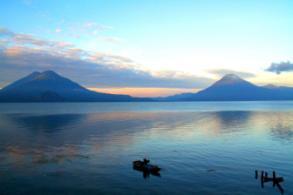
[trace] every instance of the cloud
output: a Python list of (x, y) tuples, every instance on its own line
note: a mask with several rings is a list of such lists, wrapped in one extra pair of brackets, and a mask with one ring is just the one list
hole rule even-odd
[(124, 43), (124, 39), (123, 39), (119, 37), (105, 35), (105, 31), (106, 32), (113, 29), (113, 27), (109, 26), (108, 26), (91, 21), (87, 21), (83, 23), (77, 23), (79, 22), (73, 23), (68, 23), (62, 24), (63, 28), (62, 29), (58, 27), (54, 29), (54, 33), (61, 34), (65, 36), (67, 36), (80, 39), (88, 40), (100, 42), (104, 42), (112, 44), (119, 44)]
[(58, 28), (56, 28), (55, 31), (55, 33), (59, 33), (62, 32), (62, 29)]
[(11, 31), (5, 28), (0, 28), (0, 37), (2, 37), (9, 36), (9, 37), (14, 35), (15, 34)]
[(289, 61), (286, 62), (274, 63), (271, 64), (269, 68), (266, 69), (266, 71), (273, 72), (277, 74), (281, 74), (282, 72), (286, 72), (293, 71), (293, 63), (292, 63)]
[(0, 41), (4, 42), (6, 43), (6, 47), (13, 46), (19, 46), (23, 47), (25, 46), (29, 48), (42, 49), (48, 49), (46, 50), (53, 49), (57, 49), (61, 50), (67, 48), (73, 48), (74, 46), (75, 45), (65, 42), (59, 42), (46, 40), (36, 37), (35, 36), (30, 34), (16, 33), (4, 28), (0, 28)]
[(215, 70), (210, 70), (209, 73), (216, 75), (220, 77), (221, 77), (228, 74), (234, 74), (239, 76), (243, 78), (248, 78), (255, 77), (255, 75), (251, 73), (247, 72), (236, 71), (232, 70), (224, 69), (213, 69)]
[(42, 46), (49, 45), (50, 43), (46, 41), (36, 38), (34, 36), (26, 34), (15, 34), (13, 37), (15, 43), (18, 44), (31, 44), (37, 46)]
[(86, 39), (90, 38), (92, 39), (96, 38), (101, 40), (103, 41), (107, 41), (116, 43), (119, 39), (120, 42), (120, 38), (114, 37), (105, 36), (102, 34), (106, 31), (113, 29), (112, 27), (96, 23), (96, 22), (91, 21), (87, 21), (82, 23), (78, 22), (74, 22), (68, 23), (62, 20), (62, 24), (63, 28), (62, 29), (58, 27), (54, 29), (55, 34), (56, 33), (61, 33), (64, 35), (69, 36), (75, 38), (82, 38)]
[(102, 35), (101, 37), (97, 37), (100, 39), (106, 42), (117, 44), (119, 44), (123, 42), (123, 40), (121, 38), (115, 37), (104, 36), (104, 38)]
[(0, 30), (0, 40), (5, 41), (4, 46), (0, 48), (0, 87), (21, 77), (34, 71), (41, 71), (50, 69), (59, 72), (65, 76), (70, 78), (88, 87), (150, 87), (173, 88), (202, 88), (209, 84), (212, 80), (203, 78), (181, 72), (153, 72), (141, 69), (141, 66), (133, 60), (126, 57), (98, 52), (91, 52), (80, 49), (69, 43), (50, 41), (38, 38), (32, 35), (14, 33), (8, 30)]
[(98, 32), (103, 31), (109, 29), (111, 29), (111, 27), (109, 26), (102, 25), (95, 22), (89, 21), (87, 23), (86, 21), (83, 25), (83, 28), (87, 30), (89, 32), (95, 34)]

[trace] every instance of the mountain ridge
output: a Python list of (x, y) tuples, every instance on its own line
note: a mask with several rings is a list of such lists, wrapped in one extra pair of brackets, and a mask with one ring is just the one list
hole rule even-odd
[(270, 100), (293, 100), (293, 88), (288, 87), (284, 88), (270, 88), (258, 86), (245, 80), (234, 74), (228, 74), (223, 77), (219, 80), (214, 83), (210, 86), (196, 93), (189, 93), (179, 94), (161, 99), (161, 101), (249, 101)]
[(103, 93), (96, 92), (89, 90), (75, 82), (71, 81), (71, 80), (60, 75), (53, 71), (49, 71), (39, 72), (34, 72), (12, 83), (0, 90), (0, 101), (3, 102), (80, 102), (87, 102), (110, 101), (145, 101), (145, 98), (138, 98), (132, 97), (128, 95), (111, 94)]
[(196, 93), (184, 93), (166, 97), (150, 98), (140, 98), (127, 95), (111, 94), (103, 93), (92, 91), (67, 78), (60, 75), (54, 71), (48, 70), (49, 71), (38, 72), (34, 72), (8, 85), (0, 90), (0, 102), (101, 102), (150, 101), (247, 101), (270, 100), (293, 100), (293, 88), (289, 87), (280, 87), (272, 85), (262, 86), (258, 86), (245, 80), (234, 74), (227, 74), (217, 81), (208, 87)]

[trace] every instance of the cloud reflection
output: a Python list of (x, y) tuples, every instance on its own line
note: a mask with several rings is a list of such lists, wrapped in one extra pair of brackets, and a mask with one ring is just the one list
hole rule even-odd
[(18, 166), (26, 164), (39, 165), (45, 164), (56, 163), (58, 164), (63, 163), (67, 161), (71, 161), (75, 159), (86, 159), (90, 157), (88, 156), (83, 154), (82, 155), (77, 146), (68, 145), (57, 148), (50, 148), (50, 150), (48, 150), (48, 148), (43, 147), (39, 148), (31, 147), (21, 147), (14, 145), (12, 146), (7, 146), (3, 152), (7, 154), (6, 156), (8, 161), (12, 164)]
[[(243, 135), (254, 134), (256, 130), (261, 129), (262, 131), (257, 133), (267, 134), (269, 129), (272, 137), (282, 140), (292, 140), (293, 135), (292, 128), (293, 130), (292, 114), (288, 113), (248, 112), (244, 111), (232, 112), (203, 112), (202, 113), (182, 112), (151, 112), (99, 113), (72, 115), (36, 115), (1, 115), (1, 126), (4, 127), (0, 132), (0, 156), (4, 156), (5, 162), (18, 165), (25, 164), (39, 165), (50, 164), (60, 164), (77, 160), (89, 160), (93, 157), (98, 159), (110, 150), (114, 156), (124, 150), (133, 148), (145, 143), (159, 140), (159, 142), (188, 142), (193, 143), (204, 138), (209, 138), (220, 137), (228, 134), (233, 135)], [(14, 139), (7, 140), (6, 137), (13, 137)], [(9, 128), (9, 132), (4, 130)], [(230, 136), (231, 139), (236, 136)]]

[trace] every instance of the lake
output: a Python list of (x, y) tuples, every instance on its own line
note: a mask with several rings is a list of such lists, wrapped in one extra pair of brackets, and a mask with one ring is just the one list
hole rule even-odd
[[(262, 189), (260, 181), (255, 179), (255, 170), (265, 170), (271, 175), (273, 170), (277, 171), (277, 176), (282, 176), (286, 180), (281, 185), (285, 190), (285, 194), (293, 194), (293, 101), (267, 102), (173, 102), (99, 103), (23, 103), (0, 104), (0, 194), (234, 194), (280, 194), (278, 188), (272, 187), (272, 183), (266, 183)], [(162, 168), (161, 176), (147, 175), (132, 169), (132, 161), (148, 157), (153, 164), (157, 164)]]

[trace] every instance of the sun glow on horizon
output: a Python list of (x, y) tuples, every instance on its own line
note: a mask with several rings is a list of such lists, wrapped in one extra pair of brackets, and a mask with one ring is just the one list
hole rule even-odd
[(194, 93), (200, 90), (196, 89), (192, 89), (172, 88), (87, 88), (90, 90), (98, 92), (114, 94), (118, 94), (129, 95), (135, 97), (163, 97), (177, 94), (182, 93)]

